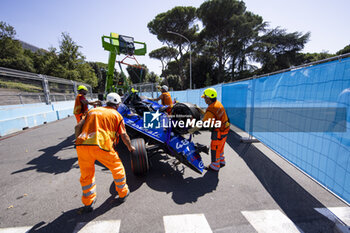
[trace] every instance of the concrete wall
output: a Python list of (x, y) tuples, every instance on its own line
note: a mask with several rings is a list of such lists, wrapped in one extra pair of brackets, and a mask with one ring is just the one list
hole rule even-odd
[(64, 118), (73, 115), (74, 101), (66, 101), (62, 102), (54, 102), (48, 105), (44, 103), (30, 104), (18, 105), (14, 105), (0, 106), (0, 136), (4, 136), (21, 130), (27, 128), (36, 126)]

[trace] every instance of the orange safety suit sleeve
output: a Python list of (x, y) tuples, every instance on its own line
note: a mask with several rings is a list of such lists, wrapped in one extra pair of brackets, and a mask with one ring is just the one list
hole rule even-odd
[(204, 117), (203, 116), (203, 121), (205, 121), (209, 119), (215, 119), (215, 115), (211, 112), (210, 111), (206, 111)]

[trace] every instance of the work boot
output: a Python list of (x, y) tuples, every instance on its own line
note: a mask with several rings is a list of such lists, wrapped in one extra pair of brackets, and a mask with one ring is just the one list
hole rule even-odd
[(129, 195), (130, 194), (130, 190), (128, 190), (128, 192), (126, 196), (122, 198), (119, 197), (118, 200), (122, 203), (124, 203)]
[(96, 201), (96, 199), (92, 202), (93, 203), (87, 206), (84, 206), (78, 209), (77, 212), (79, 215), (89, 213), (93, 211), (93, 207)]

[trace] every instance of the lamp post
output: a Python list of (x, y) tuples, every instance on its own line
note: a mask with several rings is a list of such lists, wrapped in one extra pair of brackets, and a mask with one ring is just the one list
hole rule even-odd
[(167, 31), (167, 33), (174, 34), (179, 36), (183, 38), (188, 41), (189, 45), (190, 57), (190, 89), (192, 89), (192, 66), (191, 51), (191, 41), (190, 43), (189, 39), (182, 35), (178, 33), (171, 31)]

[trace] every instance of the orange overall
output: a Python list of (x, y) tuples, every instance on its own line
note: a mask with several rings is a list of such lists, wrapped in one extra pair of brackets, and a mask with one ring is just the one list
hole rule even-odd
[(225, 110), (223, 106), (219, 101), (215, 101), (215, 102), (209, 105), (206, 111), (204, 116), (203, 121), (210, 119), (217, 121), (221, 121), (221, 128), (216, 128), (212, 131), (211, 138), (211, 162), (210, 167), (217, 171), (221, 168), (220, 167), (225, 165), (224, 148), (227, 137), (230, 128), (230, 124)]
[(85, 119), (81, 134), (78, 137), (76, 141), (79, 167), (81, 172), (80, 182), (83, 190), (82, 199), (83, 204), (87, 206), (92, 204), (96, 197), (95, 170), (94, 164), (96, 159), (97, 160), (107, 167), (112, 173), (114, 179), (116, 190), (121, 198), (125, 197), (129, 191), (126, 181), (126, 177), (124, 167), (116, 151), (114, 150), (113, 145), (119, 135), (126, 133), (123, 118), (116, 110), (110, 107), (98, 107), (89, 111)]
[(169, 115), (171, 112), (171, 110), (173, 105), (170, 93), (168, 92), (163, 92), (160, 97), (161, 101), (162, 106), (163, 105), (167, 105), (168, 107), (166, 111)]
[(75, 104), (74, 108), (73, 113), (75, 116), (78, 124), (80, 122), (85, 112), (86, 113), (88, 109), (88, 107), (87, 105), (82, 103), (81, 100), (85, 100), (85, 98), (83, 94), (78, 94), (75, 100)]

